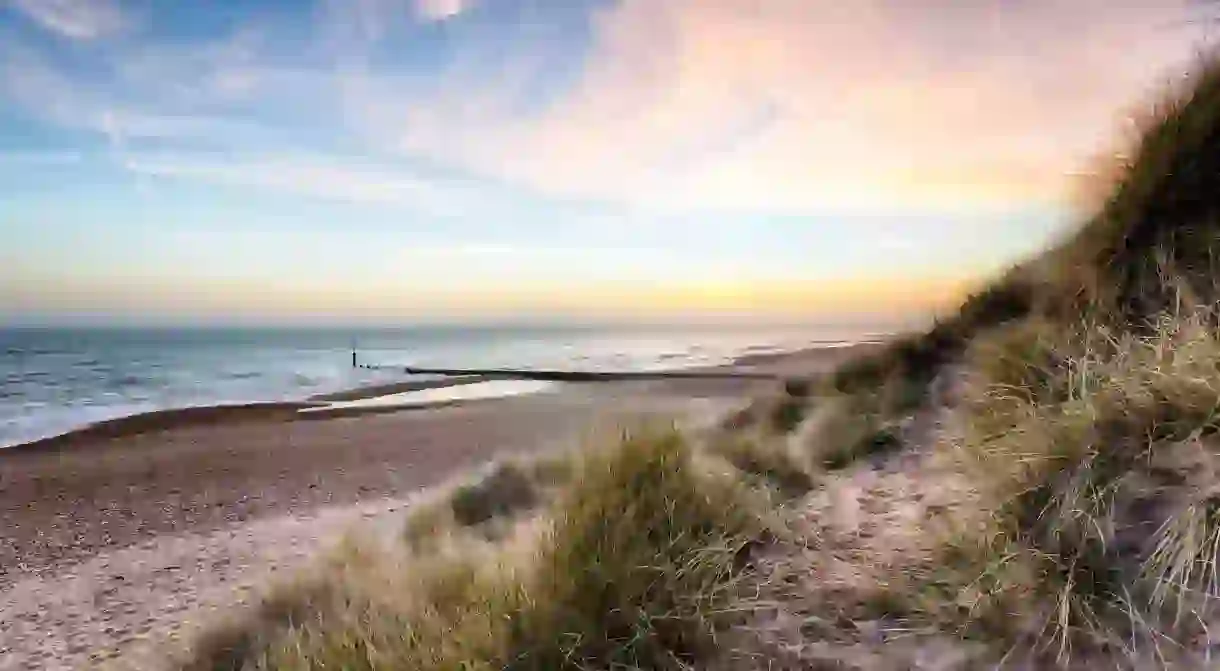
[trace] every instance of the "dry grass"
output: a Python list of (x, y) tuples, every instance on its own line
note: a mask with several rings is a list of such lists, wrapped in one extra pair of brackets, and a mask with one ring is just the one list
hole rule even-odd
[(1005, 324), (1023, 319), (1031, 314), (1040, 296), (1019, 270), (1014, 270), (999, 281), (967, 298), (955, 315), (939, 322), (927, 332), (898, 338), (876, 353), (848, 363), (837, 370), (829, 377), (828, 384), (833, 391), (848, 395), (868, 395), (878, 399), (878, 411), (890, 416), (913, 412), (924, 402), (928, 387), (945, 366), (959, 358), (971, 341), (981, 334)]
[(243, 669), (409, 669), (476, 668), (497, 649), (496, 624), (491, 618), (511, 607), (521, 597), (511, 580), (513, 569), (487, 556), (487, 547), (465, 546), (422, 559), (385, 551), (377, 545), (351, 541), (331, 553), (312, 572), (277, 586), (259, 606), (204, 635), (194, 646), (191, 657), (179, 667), (196, 671), (225, 671)]
[(244, 669), (492, 669), (685, 668), (713, 650), (716, 630), (731, 619), (730, 597), (752, 539), (761, 533), (757, 513), (733, 480), (698, 468), (686, 443), (676, 433), (627, 440), (616, 449), (589, 457), (576, 472), (574, 481), (533, 528), (543, 530), (492, 545), (461, 537), (426, 554), (344, 549), (308, 578), (280, 587), (258, 609), (201, 639), (183, 669), (214, 671)]
[(804, 418), (811, 403), (812, 382), (808, 380), (799, 380), (793, 379), (785, 382), (783, 395), (770, 411), (771, 426), (780, 433), (788, 433), (794, 430)]
[(1190, 639), (1210, 614), (1210, 601), (1218, 596), (1214, 579), (1216, 526), (1214, 435), (1220, 425), (1220, 342), (1207, 326), (1214, 318), (1208, 312), (1164, 318), (1153, 335), (1091, 336), (1067, 348), (1078, 353), (1060, 359), (1052, 370), (1043, 367), (1056, 357), (1033, 357), (1026, 375), (1000, 364), (1004, 381), (979, 384), (968, 405), (971, 424), (962, 450), (968, 467), (993, 501), (994, 522), (974, 539), (973, 558), (984, 566), (970, 587), (976, 591), (969, 617), (1013, 643), (1048, 654), (1058, 663), (1071, 658), (1074, 651), (1123, 650), (1132, 655), (1136, 639), (1146, 645)]
[(540, 555), (532, 605), (516, 621), (512, 668), (545, 669), (620, 668), (681, 669), (714, 652), (714, 637), (752, 537), (759, 532), (757, 517), (734, 482), (695, 470), (689, 448), (677, 434), (647, 440), (628, 440), (617, 452), (591, 461), (582, 472), (581, 483), (558, 503), (561, 511)]
[(1120, 152), (1109, 195), (1099, 213), (1069, 244), (1068, 264), (1085, 276), (1083, 280), (1097, 301), (1122, 324), (1141, 325), (1151, 316), (1177, 308), (1184, 289), (1196, 301), (1211, 303), (1220, 298), (1217, 292), (1216, 237), (1220, 214), (1220, 202), (1214, 197), (1220, 190), (1220, 72), (1220, 61), (1212, 59), (1200, 63), (1192, 77), (1181, 80), (1147, 111), (1136, 115), (1139, 129), (1130, 148)]
[[(779, 635), (782, 643), (763, 647), (765, 658), (779, 664), (788, 650), (798, 650), (800, 663), (780, 668), (817, 668), (818, 663), (860, 668), (906, 668), (921, 647), (959, 639), (946, 656), (971, 654), (957, 668), (1161, 668), (1199, 668), (1198, 645), (1216, 612), (1220, 510), (1216, 476), (1220, 454), (1220, 336), (1209, 326), (1216, 318), (1207, 310), (1163, 317), (1154, 333), (1117, 333), (1032, 320), (1008, 325), (973, 340), (962, 362), (969, 372), (961, 405), (951, 411), (962, 432), (911, 464), (912, 471), (883, 472), (861, 469), (826, 476), (809, 497), (792, 504), (806, 522), (808, 540), (771, 557), (764, 591), (773, 595), (774, 606), (802, 625)], [(811, 433), (833, 448), (862, 433), (852, 426), (851, 396), (820, 403), (810, 423), (826, 422)]]

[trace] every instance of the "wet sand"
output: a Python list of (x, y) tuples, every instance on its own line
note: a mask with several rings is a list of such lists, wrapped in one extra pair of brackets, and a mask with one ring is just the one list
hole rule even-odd
[[(296, 405), (245, 406), (130, 419), (63, 438), (0, 452), (0, 516), (6, 527), (0, 542), (0, 670), (89, 667), (90, 655), (121, 658), (141, 668), (140, 651), (210, 608), (231, 604), (241, 584), (259, 584), (267, 571), (301, 561), (350, 524), (366, 518), (391, 516), (396, 524), (409, 497), (501, 455), (580, 446), (593, 431), (677, 418), (702, 422), (736, 408), (749, 397), (775, 389), (777, 381), (726, 378), (563, 384), (538, 395), (464, 403), (440, 408), (401, 410), (299, 421)], [(783, 356), (756, 357), (740, 363), (741, 370), (799, 375), (821, 371), (850, 355), (849, 350), (819, 350)]]

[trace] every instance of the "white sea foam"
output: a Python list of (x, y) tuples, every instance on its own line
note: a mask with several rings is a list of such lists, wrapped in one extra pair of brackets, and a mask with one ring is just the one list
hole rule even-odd
[(487, 399), (538, 393), (554, 387), (556, 383), (547, 381), (525, 380), (492, 380), (475, 383), (392, 394), (350, 401), (333, 402), (323, 406), (304, 408), (298, 412), (305, 413), (327, 412), (340, 410), (400, 407), (404, 408), (426, 406), (455, 401)]

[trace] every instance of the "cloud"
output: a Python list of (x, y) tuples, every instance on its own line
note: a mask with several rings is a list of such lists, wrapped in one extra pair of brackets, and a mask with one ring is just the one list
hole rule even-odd
[(116, 84), (187, 105), (214, 106), (250, 96), (270, 79), (282, 75), (283, 68), (270, 67), (261, 62), (264, 37), (260, 31), (249, 25), (241, 25), (229, 35), (204, 43), (195, 42), (160, 44), (143, 44), (127, 49), (114, 59)]
[[(131, 141), (189, 141), (197, 143), (227, 145), (255, 142), (273, 135), (272, 130), (253, 119), (205, 107), (194, 100), (178, 101), (170, 91), (159, 88), (170, 82), (194, 81), (186, 75), (186, 65), (166, 58), (159, 71), (170, 76), (153, 80), (143, 71), (144, 80), (121, 81), (87, 78), (55, 66), (37, 51), (22, 43), (0, 44), (0, 97), (40, 122), (64, 128), (94, 132), (103, 136), (115, 150), (125, 149)], [(206, 87), (199, 85), (192, 90), (207, 92)]]
[[(1062, 198), (1068, 173), (1111, 140), (1119, 113), (1166, 76), (1168, 67), (1191, 57), (1196, 28), (1183, 24), (1188, 0), (1151, 4), (1135, 0), (964, 4), (937, 0), (910, 3), (723, 0), (624, 0), (592, 15), (593, 44), (581, 77), (565, 95), (539, 112), (523, 114), (512, 103), (531, 80), (484, 83), (457, 80), (425, 100), (396, 96), (393, 87), (350, 89), (357, 109), (379, 113), (352, 115), (371, 137), (397, 142), (400, 149), (566, 197), (604, 199), (655, 208), (803, 211), (830, 206), (870, 208), (882, 200), (935, 207)], [(537, 45), (508, 54), (507, 71), (532, 57)]]
[(196, 180), (221, 185), (249, 188), (307, 198), (371, 205), (407, 206), (435, 214), (451, 214), (470, 196), (461, 186), (420, 177), (404, 170), (371, 164), (340, 161), (330, 157), (309, 155), (219, 156), (147, 153), (127, 155), (123, 161), (124, 168), (135, 174), (154, 177)]
[(46, 30), (72, 40), (93, 40), (118, 33), (130, 23), (115, 0), (7, 0), (7, 4)]
[[(445, 29), (445, 40), (414, 40), (436, 29), (419, 24), (468, 12), (473, 0), (322, 0), (312, 25), (318, 48), (300, 51), (298, 27), (242, 19), (227, 35), (183, 44), (157, 38), (153, 30), (121, 45), (108, 44), (86, 75), (21, 44), (0, 45), (0, 86), (8, 99), (44, 122), (101, 133), (117, 150), (138, 152), (150, 144), (201, 160), (194, 150), (281, 153), (287, 139), (315, 157), (357, 138), (371, 156), (404, 156), (568, 201), (598, 201), (652, 212), (695, 211), (803, 213), (917, 206), (952, 208), (1059, 199), (1069, 173), (1110, 139), (1117, 113), (1190, 52), (1193, 27), (1157, 29), (1183, 17), (1187, 1), (1098, 0), (985, 3), (794, 0), (641, 0), (554, 2), (504, 0), (492, 24), (479, 11)], [(60, 33), (107, 35), (101, 16), (122, 16), (113, 0), (0, 0), (33, 17), (36, 11), (70, 27)], [(359, 183), (331, 189), (368, 202), (402, 200), (400, 187), (360, 190), (376, 180), (367, 175)], [(216, 179), (214, 170), (200, 170), (194, 177)]]
[(371, 50), (380, 43), (401, 36), (419, 23), (441, 22), (463, 14), (474, 6), (476, 0), (321, 0), (317, 17), (323, 43), (340, 61), (340, 65), (346, 67), (362, 66)]
[(84, 154), (78, 151), (58, 150), (10, 150), (8, 151), (0, 151), (0, 167), (18, 167), (22, 168), (35, 167), (47, 167), (76, 165), (82, 163), (85, 159)]
[(876, 239), (875, 244), (881, 248), (888, 251), (903, 252), (919, 249), (920, 245), (915, 240), (897, 235), (886, 235)]
[(442, 21), (457, 16), (468, 8), (469, 0), (416, 0), (415, 7), (417, 16), (427, 21)]

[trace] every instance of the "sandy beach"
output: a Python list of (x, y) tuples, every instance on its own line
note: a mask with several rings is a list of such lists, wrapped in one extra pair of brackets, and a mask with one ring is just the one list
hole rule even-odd
[[(599, 433), (656, 421), (710, 422), (756, 395), (775, 389), (779, 382), (745, 377), (561, 384), (539, 394), (435, 407), (303, 416), (293, 404), (271, 404), (143, 416), (30, 445), (0, 451), (0, 513), (7, 527), (0, 543), (0, 670), (81, 668), (107, 661), (131, 668), (155, 668), (160, 641), (265, 581), (267, 572), (288, 570), (359, 522), (382, 520), (392, 530), (413, 495), (500, 456), (578, 447)], [(743, 358), (732, 370), (797, 375), (822, 371), (852, 353), (845, 348)]]

